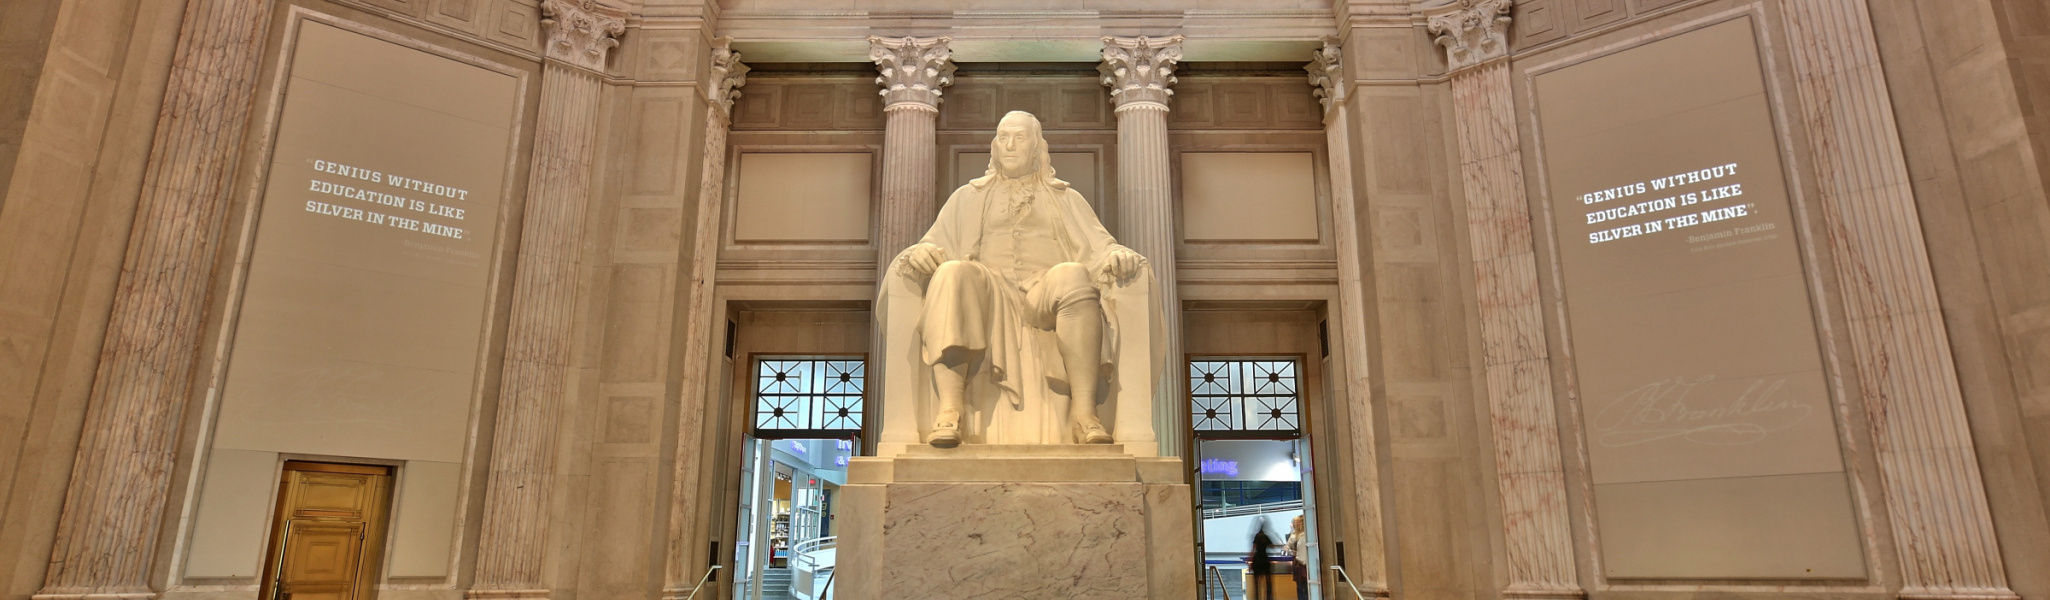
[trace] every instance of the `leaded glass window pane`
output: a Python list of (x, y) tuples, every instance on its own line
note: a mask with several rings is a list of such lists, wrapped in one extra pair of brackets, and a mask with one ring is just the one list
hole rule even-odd
[(759, 431), (861, 431), (864, 420), (865, 362), (862, 358), (838, 357), (775, 357), (758, 359), (754, 426)]
[(1294, 359), (1203, 359), (1190, 362), (1191, 424), (1196, 431), (1238, 431), (1295, 432), (1300, 430), (1298, 364)]

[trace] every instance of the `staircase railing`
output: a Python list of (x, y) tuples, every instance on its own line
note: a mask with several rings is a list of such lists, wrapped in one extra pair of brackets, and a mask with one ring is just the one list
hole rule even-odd
[(714, 565), (709, 567), (706, 573), (696, 585), (691, 592), (684, 600), (694, 600), (702, 588), (709, 580), (712, 575), (718, 570), (722, 568), (722, 565)]
[[(1203, 600), (1213, 600), (1213, 598), (1229, 600), (1228, 590), (1222, 579), (1221, 570), (1216, 565), (1206, 566), (1207, 571), (1204, 579), (1202, 596)], [(1216, 594), (1212, 594), (1213, 585), (1215, 586)]]
[(1299, 510), (1304, 508), (1304, 503), (1300, 500), (1291, 501), (1242, 505), (1210, 509), (1203, 509), (1201, 518), (1208, 519), (1269, 513), (1290, 510)]
[(1368, 596), (1363, 593), (1351, 580), (1341, 565), (1331, 565), (1330, 568), (1337, 574), (1337, 579), (1345, 584), (1352, 592), (1356, 600), (1368, 600)]

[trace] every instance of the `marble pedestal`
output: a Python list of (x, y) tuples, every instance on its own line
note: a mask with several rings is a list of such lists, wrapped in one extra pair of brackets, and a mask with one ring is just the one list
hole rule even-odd
[(1073, 600), (1187, 599), (1195, 596), (1196, 578), (1191, 497), (1180, 458), (1133, 457), (1120, 446), (1047, 445), (1027, 446), (966, 445), (948, 450), (916, 445), (893, 457), (861, 457), (850, 460), (847, 484), (841, 490), (836, 597), (854, 600), (971, 598)]

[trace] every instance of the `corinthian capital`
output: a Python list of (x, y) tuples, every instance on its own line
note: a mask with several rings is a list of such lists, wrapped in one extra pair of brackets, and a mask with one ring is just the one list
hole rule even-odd
[(545, 44), (545, 54), (547, 58), (594, 71), (602, 71), (610, 49), (618, 45), (618, 36), (624, 33), (627, 10), (595, 0), (543, 0), (540, 6), (543, 15), (542, 24), (547, 37)]
[(739, 89), (744, 83), (750, 68), (741, 62), (741, 54), (730, 48), (731, 38), (722, 37), (714, 39), (711, 49), (710, 62), (707, 80), (706, 99), (724, 114), (730, 116), (734, 101), (742, 95)]
[(1441, 4), (1423, 7), (1428, 29), (1435, 37), (1435, 41), (1446, 50), (1449, 70), (1456, 71), (1507, 55), (1507, 31), (1512, 0), (1441, 0)]
[(1342, 66), (1342, 49), (1337, 43), (1337, 38), (1327, 37), (1323, 39), (1324, 45), (1313, 53), (1312, 59), (1304, 68), (1307, 73), (1309, 83), (1313, 86), (1313, 93), (1328, 111), (1334, 104), (1343, 102), (1345, 93), (1341, 72)]
[(1169, 97), (1173, 94), (1171, 87), (1177, 82), (1173, 72), (1182, 55), (1183, 36), (1153, 38), (1142, 36), (1133, 38), (1107, 37), (1100, 38), (1104, 45), (1099, 71), (1104, 85), (1110, 87), (1113, 103), (1120, 107), (1140, 102), (1148, 102), (1164, 106)]
[(924, 38), (909, 37), (893, 38), (870, 36), (870, 59), (875, 62), (880, 75), (875, 82), (884, 88), (880, 93), (884, 98), (885, 110), (907, 103), (935, 110), (941, 101), (942, 88), (952, 84), (956, 67), (951, 60), (950, 37)]

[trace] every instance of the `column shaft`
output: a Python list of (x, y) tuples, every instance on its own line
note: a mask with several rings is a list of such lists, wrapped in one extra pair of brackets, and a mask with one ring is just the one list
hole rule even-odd
[(898, 253), (919, 240), (936, 217), (938, 205), (936, 194), (936, 123), (938, 108), (919, 102), (903, 101), (885, 107), (886, 123), (880, 212), (877, 231), (878, 267), (880, 274)]
[(187, 5), (126, 254), (45, 581), (36, 598), (154, 598), (149, 580), (172, 474), (230, 180), (251, 107), (254, 83), (272, 3), (237, 0), (193, 0)]
[(1873, 438), (1903, 578), (1902, 598), (2015, 598), (2007, 582), (1939, 303), (1906, 165), (1865, 2), (1850, 0), (1805, 0), (1784, 6), (1797, 93), (1815, 162), (1815, 173), (1830, 250), (1838, 269), (1859, 386)]
[(1181, 313), (1177, 287), (1175, 222), (1166, 127), (1167, 105), (1157, 102), (1131, 102), (1118, 107), (1118, 188), (1119, 242), (1147, 258), (1157, 280), (1170, 365), (1158, 392), (1166, 402), (1156, 401), (1154, 427), (1163, 446), (1162, 456), (1176, 455), (1182, 436), (1174, 432), (1185, 431), (1186, 410), (1178, 400), (1181, 384)]
[(504, 362), (472, 597), (547, 597), (543, 575), (561, 405), (568, 391), (574, 309), (580, 274), (582, 234), (590, 186), (590, 167), (596, 129), (601, 82), (589, 71), (551, 62), (545, 67), (540, 112), (521, 234)]

